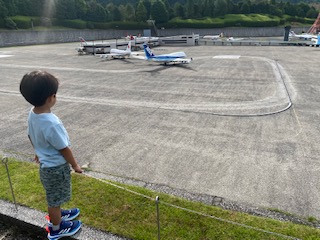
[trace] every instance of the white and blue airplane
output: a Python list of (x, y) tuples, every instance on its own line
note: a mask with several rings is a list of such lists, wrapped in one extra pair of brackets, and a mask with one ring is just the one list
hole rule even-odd
[(151, 50), (147, 44), (143, 44), (144, 50), (146, 56), (146, 60), (151, 61), (159, 62), (164, 64), (165, 65), (169, 64), (167, 63), (180, 64), (187, 64), (191, 62), (192, 60), (192, 58), (187, 58), (186, 54), (183, 52), (175, 52), (168, 54), (155, 55)]

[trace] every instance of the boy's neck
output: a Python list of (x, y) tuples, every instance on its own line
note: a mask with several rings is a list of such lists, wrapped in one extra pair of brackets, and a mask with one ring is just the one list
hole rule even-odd
[(45, 105), (37, 107), (35, 107), (33, 108), (33, 112), (37, 114), (47, 113), (51, 113), (51, 109)]

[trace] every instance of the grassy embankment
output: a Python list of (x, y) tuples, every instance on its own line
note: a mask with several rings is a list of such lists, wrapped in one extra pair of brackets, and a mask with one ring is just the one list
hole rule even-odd
[[(73, 174), (73, 194), (72, 201), (66, 207), (78, 206), (81, 210), (81, 220), (87, 225), (125, 237), (135, 239), (157, 239), (157, 221), (155, 197), (159, 196), (161, 201), (159, 205), (160, 211), (161, 239), (269, 239), (287, 239), (284, 237), (267, 233), (212, 218), (213, 216), (257, 228), (301, 239), (320, 239), (320, 230), (307, 226), (258, 217), (238, 212), (224, 210), (220, 208), (186, 200), (134, 186), (127, 186), (117, 183), (112, 183), (106, 180), (101, 181), (84, 175)], [(43, 211), (46, 211), (45, 195), (38, 176), (38, 167), (35, 163), (22, 162), (10, 159), (8, 164), (16, 199), (19, 204)], [(5, 166), (0, 164), (0, 198), (9, 201), (13, 201), (6, 173)]]

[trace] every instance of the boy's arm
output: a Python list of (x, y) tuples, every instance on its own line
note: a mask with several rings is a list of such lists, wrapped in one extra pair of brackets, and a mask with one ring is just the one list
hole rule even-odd
[(63, 156), (70, 165), (71, 163), (72, 168), (78, 173), (82, 173), (83, 171), (73, 156), (71, 149), (68, 147), (65, 148), (58, 151), (63, 155)]
[[(38, 156), (35, 154), (35, 156), (34, 160), (36, 163), (40, 163)], [(34, 146), (31, 140), (30, 135), (28, 135), (28, 137), (30, 141), (30, 142), (34, 149)]]

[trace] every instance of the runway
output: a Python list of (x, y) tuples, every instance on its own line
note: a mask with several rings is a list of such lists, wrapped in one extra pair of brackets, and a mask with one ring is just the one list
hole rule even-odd
[(60, 86), (57, 96), (57, 103), (53, 110), (63, 121), (70, 137), (74, 154), (81, 164), (88, 164), (91, 170), (115, 176), (163, 185), (194, 193), (207, 194), (238, 202), (260, 207), (274, 208), (304, 216), (320, 217), (320, 195), (319, 186), (320, 172), (318, 119), (320, 94), (318, 57), (320, 53), (317, 48), (286, 46), (225, 46), (159, 47), (154, 50), (156, 54), (183, 51), (194, 60), (188, 65), (165, 66), (136, 59), (102, 61), (99, 57), (90, 55), (78, 56), (75, 49), (79, 43), (69, 43), (20, 47), (2, 48), (0, 52), (0, 105), (2, 111), (0, 129), (1, 137), (0, 152), (24, 159), (33, 156), (33, 150), (26, 135), (27, 115), (30, 107), (19, 93), (19, 83), (24, 73), (37, 69), (47, 70), (59, 78)]

